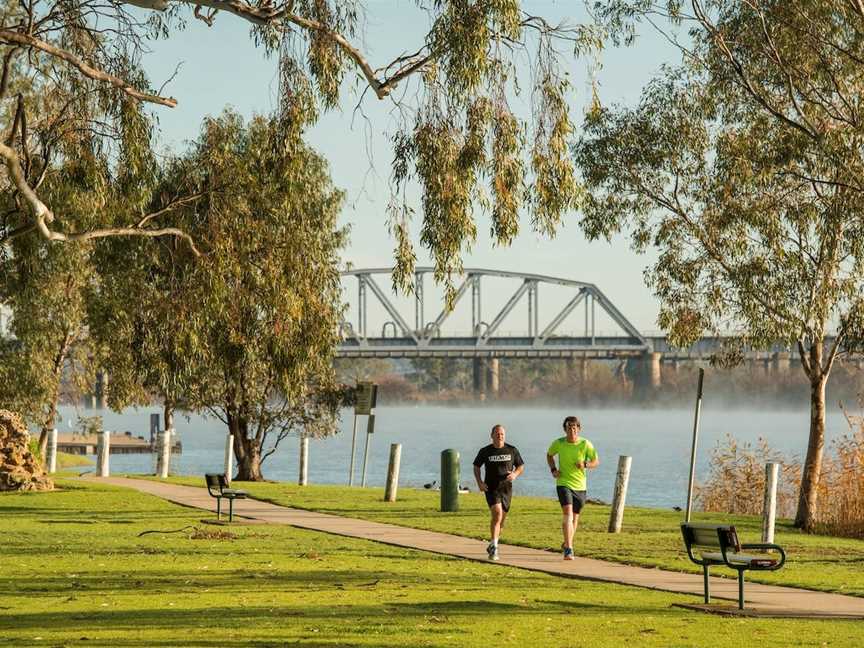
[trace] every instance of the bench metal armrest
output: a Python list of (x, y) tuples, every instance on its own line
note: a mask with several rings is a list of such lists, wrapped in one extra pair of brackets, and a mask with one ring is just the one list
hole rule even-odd
[(781, 568), (785, 564), (786, 558), (785, 552), (781, 546), (771, 543), (750, 543), (746, 544), (741, 544), (741, 550), (761, 550), (765, 551), (770, 550), (776, 551), (780, 554), (781, 558), (780, 562), (775, 566), (774, 566), (769, 570), (776, 570)]

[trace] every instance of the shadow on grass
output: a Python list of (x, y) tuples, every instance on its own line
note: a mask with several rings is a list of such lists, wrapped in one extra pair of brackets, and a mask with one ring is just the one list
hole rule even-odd
[[(321, 626), (331, 644), (341, 639), (368, 635), (370, 629), (392, 628), (394, 633), (404, 633), (406, 625), (431, 624), (423, 632), (460, 633), (447, 621), (456, 617), (508, 618), (511, 614), (542, 616), (591, 612), (607, 614), (611, 613), (637, 616), (658, 612), (657, 608), (593, 604), (563, 604), (558, 601), (537, 601), (523, 605), (483, 600), (448, 600), (419, 603), (391, 603), (350, 605), (302, 605), (234, 606), (228, 605), (182, 608), (168, 607), (145, 610), (101, 610), (90, 612), (43, 612), (4, 614), (0, 619), (0, 632), (42, 632), (47, 630), (74, 635), (84, 635), (96, 628), (107, 633), (143, 629), (150, 632), (164, 630), (182, 630), (189, 641), (202, 646), (194, 636), (198, 631), (213, 638), (213, 645), (231, 645), (226, 632), (234, 630), (249, 636), (243, 641), (267, 641), (256, 638), (267, 631), (278, 633), (301, 623), (304, 628)], [(158, 645), (157, 641), (148, 640), (148, 645)], [(124, 641), (122, 645), (137, 645), (133, 642)]]

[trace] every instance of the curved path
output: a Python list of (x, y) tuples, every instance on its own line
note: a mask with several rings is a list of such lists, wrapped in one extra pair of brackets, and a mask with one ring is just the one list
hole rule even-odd
[[(686, 607), (724, 613), (737, 614), (737, 581), (730, 578), (711, 577), (711, 599), (724, 599), (736, 602), (734, 606), (702, 606), (702, 575), (630, 566), (587, 558), (578, 557), (573, 561), (563, 561), (558, 553), (504, 544), (500, 548), (500, 564), (561, 576), (621, 584), (657, 590), (696, 595), (698, 599)], [(367, 540), (488, 563), (485, 542), (459, 536), (291, 508), (252, 499), (235, 501), (234, 515), (263, 523), (287, 524), (295, 527)], [(746, 607), (744, 615), (815, 618), (864, 618), (864, 598), (747, 582), (745, 586)], [(91, 478), (102, 483), (130, 488), (186, 506), (215, 512), (215, 500), (210, 497), (206, 489), (145, 480), (110, 478)]]

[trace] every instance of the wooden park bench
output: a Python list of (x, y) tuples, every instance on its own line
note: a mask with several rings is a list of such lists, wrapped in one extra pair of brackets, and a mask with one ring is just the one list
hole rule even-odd
[[(709, 575), (709, 567), (713, 565), (723, 565), (738, 571), (738, 608), (744, 610), (744, 572), (748, 570), (763, 570), (772, 571), (780, 569), (786, 562), (786, 554), (779, 545), (766, 543), (740, 544), (735, 526), (701, 523), (681, 523), (681, 530), (689, 558), (695, 563), (703, 567), (704, 587), (704, 600), (706, 604), (710, 602)], [(779, 555), (766, 553), (775, 550)]]
[(221, 519), (221, 499), (224, 498), (229, 501), (229, 522), (233, 520), (233, 501), (236, 499), (245, 499), (247, 495), (246, 491), (233, 489), (229, 488), (229, 484), (224, 474), (205, 474), (205, 478), (209, 495), (217, 499), (217, 519)]

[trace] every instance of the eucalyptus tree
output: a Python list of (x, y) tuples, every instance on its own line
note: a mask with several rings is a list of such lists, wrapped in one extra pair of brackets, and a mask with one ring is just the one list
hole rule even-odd
[[(688, 344), (707, 332), (732, 335), (720, 362), (740, 362), (744, 348), (793, 347), (810, 384), (809, 436), (795, 525), (810, 528), (814, 523), (824, 443), (826, 382), (839, 354), (860, 348), (863, 328), (864, 248), (860, 97), (864, 81), (864, 22), (849, 2), (781, 3), (759, 1), (743, 3), (699, 2), (669, 4), (666, 8), (673, 21), (689, 28), (682, 44), (684, 66), (667, 69), (645, 88), (637, 108), (599, 109), (589, 116), (575, 154), (588, 188), (583, 227), (590, 236), (604, 236), (629, 227), (636, 248), (657, 247), (661, 255), (647, 275), (662, 304), (659, 322), (676, 344)], [(657, 5), (627, 1), (603, 3), (608, 24), (625, 30), (629, 19), (657, 10)]]
[[(218, 20), (242, 20), (250, 24), (253, 43), (279, 56), (280, 111), (286, 126), (273, 136), (289, 141), (295, 130), (315, 121), (321, 110), (373, 99), (392, 102), (397, 125), (391, 133), (394, 156), (392, 198), (389, 226), (396, 239), (397, 283), (408, 285), (414, 261), (410, 220), (417, 206), (405, 199), (405, 183), (415, 178), (421, 189), (422, 215), (419, 238), (434, 259), (439, 281), (461, 268), (461, 254), (476, 239), (475, 209), (486, 208), (491, 214), (494, 239), (505, 245), (518, 233), (520, 211), (528, 211), (535, 230), (553, 235), (563, 215), (576, 205), (580, 193), (568, 147), (573, 130), (567, 77), (560, 67), (562, 57), (599, 49), (598, 32), (593, 26), (556, 24), (523, 9), (520, 0), (419, 0), (416, 13), (429, 19), (428, 31), (409, 52), (391, 52), (389, 60), (377, 65), (364, 49), (364, 25), (371, 20), (387, 20), (387, 7), (375, 4), (367, 8), (356, 0), (108, 0), (37, 0), (6, 4), (0, 27), (0, 48), (6, 71), (19, 67), (47, 88), (74, 77), (82, 88), (99, 95), (108, 112), (115, 115), (132, 102), (169, 110), (177, 101), (153, 89), (139, 68), (150, 38), (183, 38), (172, 30), (190, 17), (211, 25)], [(32, 234), (63, 242), (115, 235), (182, 236), (184, 231), (156, 218), (101, 222), (83, 231), (40, 197), (38, 181), (22, 162), (45, 152), (46, 146), (27, 135), (23, 117), (43, 116), (41, 106), (27, 106), (20, 120), (6, 119), (7, 143), (0, 143), (9, 181), (28, 217), (23, 230), (7, 228), (6, 235)], [(520, 118), (510, 103), (524, 95), (532, 108), (529, 118)], [(8, 104), (15, 98), (0, 93), (0, 100)], [(349, 97), (352, 85), (359, 93)]]
[(195, 380), (188, 393), (191, 408), (207, 410), (223, 421), (233, 436), (239, 480), (260, 480), (262, 463), (292, 431), (302, 428), (310, 437), (333, 432), (341, 392), (334, 379), (333, 356), (337, 342), (342, 308), (338, 256), (346, 234), (335, 226), (343, 195), (333, 188), (326, 163), (299, 140), (274, 144), (277, 122), (259, 116), (246, 124), (233, 112), (206, 120), (202, 134), (188, 155), (188, 180), (203, 194), (202, 198), (179, 208), (189, 231), (199, 241), (202, 254), (193, 265), (198, 278), (180, 303), (171, 298), (181, 318), (195, 323), (185, 337), (197, 353), (193, 360)]
[[(130, 405), (147, 405), (156, 397), (163, 403), (165, 429), (173, 428), (175, 410), (186, 405), (186, 396), (201, 378), (202, 339), (199, 335), (200, 311), (195, 308), (197, 284), (208, 280), (191, 249), (176, 237), (164, 237), (151, 241), (136, 237), (110, 237), (97, 246), (93, 257), (99, 284), (88, 302), (88, 331), (102, 351), (101, 361), (110, 376), (109, 404), (115, 411)], [(147, 211), (153, 214), (172, 213), (172, 223), (190, 229), (194, 224), (182, 218), (190, 213), (188, 207), (203, 197), (195, 185), (195, 170), (189, 167), (191, 160), (178, 157), (159, 163), (152, 154), (148, 163), (140, 167), (148, 171), (147, 178), (138, 178), (139, 183), (149, 184)]]
[[(10, 310), (11, 316), (7, 330), (11, 337), (4, 338), (0, 350), (0, 399), (6, 407), (19, 413), (27, 424), (40, 428), (39, 444), (40, 456), (44, 458), (49, 431), (55, 426), (60, 400), (92, 385), (94, 381), (93, 349), (89, 342), (86, 329), (86, 303), (92, 276), (91, 249), (88, 243), (62, 250), (36, 238), (20, 238), (13, 243), (10, 254), (0, 260), (0, 296)], [(71, 207), (68, 201), (57, 198), (57, 204)], [(63, 385), (72, 388), (72, 393), (63, 393)], [(57, 195), (46, 187), (46, 195)]]

